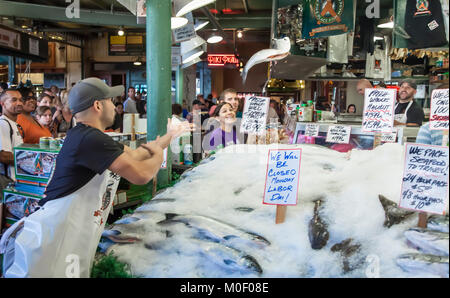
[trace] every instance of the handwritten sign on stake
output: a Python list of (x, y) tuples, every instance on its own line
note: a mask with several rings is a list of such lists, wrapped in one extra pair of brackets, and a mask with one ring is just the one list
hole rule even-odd
[(394, 108), (396, 97), (396, 89), (365, 89), (365, 103), (363, 115), (362, 132), (391, 132), (394, 124)]
[(266, 97), (246, 96), (243, 114), (241, 125), (241, 132), (258, 135), (264, 135), (266, 128), (266, 121), (268, 114), (269, 108), (270, 98)]
[(273, 205), (277, 205), (277, 214), (276, 223), (283, 223), (286, 210), (285, 206), (292, 206), (297, 205), (298, 195), (299, 177), (302, 149), (298, 149), (269, 149), (265, 185), (265, 190), (263, 200), (263, 204)]
[(326, 142), (333, 143), (347, 144), (350, 142), (351, 126), (335, 125), (330, 125), (328, 128), (327, 139), (326, 137)]
[(430, 110), (430, 130), (444, 130), (449, 131), (449, 89), (435, 89), (432, 93), (431, 99)]
[[(444, 214), (448, 204), (448, 166), (449, 162), (448, 158), (449, 148), (445, 147), (419, 144), (410, 144), (406, 144), (405, 157), (405, 165), (399, 207), (425, 213)], [(419, 225), (423, 224), (420, 220)]]

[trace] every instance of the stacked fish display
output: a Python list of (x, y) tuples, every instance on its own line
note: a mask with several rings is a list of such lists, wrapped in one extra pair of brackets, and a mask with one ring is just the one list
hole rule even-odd
[[(113, 254), (121, 262), (128, 264), (132, 275), (138, 277), (208, 277), (212, 278), (239, 277), (448, 277), (448, 217), (430, 217), (428, 228), (435, 227), (447, 236), (417, 229), (418, 214), (397, 208), (396, 203), (400, 198), (400, 187), (403, 171), (404, 146), (396, 144), (385, 144), (372, 151), (353, 150), (350, 155), (315, 145), (274, 145), (237, 145), (224, 148), (192, 170), (184, 173), (177, 184), (161, 193), (126, 217), (107, 227), (99, 245), (104, 254)], [(262, 204), (267, 163), (268, 149), (283, 149), (302, 148), (298, 205), (287, 207), (286, 219), (283, 224), (275, 224), (276, 207)], [(418, 255), (417, 246), (423, 250)]]

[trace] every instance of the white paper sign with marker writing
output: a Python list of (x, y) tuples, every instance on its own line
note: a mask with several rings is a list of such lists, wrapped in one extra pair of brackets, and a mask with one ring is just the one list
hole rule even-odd
[(270, 98), (266, 97), (246, 96), (245, 102), (241, 125), (241, 132), (246, 133), (252, 134), (261, 135), (265, 133), (266, 123), (269, 107), (270, 102)]
[(308, 136), (315, 137), (319, 136), (320, 125), (314, 124), (306, 124), (305, 129), (305, 136)]
[(162, 169), (166, 169), (167, 167), (167, 149), (169, 148), (165, 148), (163, 152), (163, 164), (162, 162), (161, 167)]
[(263, 203), (271, 205), (297, 205), (299, 181), (299, 175), (302, 150), (300, 149), (285, 150), (281, 149), (274, 150), (269, 150), (268, 162), (266, 175), (265, 188)]
[(365, 103), (363, 116), (362, 131), (365, 132), (391, 132), (394, 125), (394, 110), (396, 98), (396, 94), (397, 94), (395, 89), (365, 89)]
[(444, 214), (448, 204), (448, 171), (449, 161), (448, 157), (449, 149), (448, 147), (435, 146), (419, 144), (406, 144), (405, 161), (400, 203), (398, 207), (418, 211), (439, 214)]
[(335, 125), (330, 125), (328, 128), (327, 139), (326, 137), (326, 142), (332, 143), (347, 144), (350, 142), (351, 126)]
[(449, 130), (449, 89), (435, 89), (432, 93), (431, 99), (430, 110), (430, 130)]
[(397, 129), (394, 128), (394, 130), (390, 132), (383, 132), (381, 135), (381, 142), (386, 143), (395, 143), (397, 138)]

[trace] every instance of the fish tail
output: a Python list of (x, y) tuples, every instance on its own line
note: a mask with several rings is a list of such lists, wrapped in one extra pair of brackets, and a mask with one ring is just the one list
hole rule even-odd
[(247, 71), (244, 69), (241, 74), (243, 84), (245, 84), (247, 76)]

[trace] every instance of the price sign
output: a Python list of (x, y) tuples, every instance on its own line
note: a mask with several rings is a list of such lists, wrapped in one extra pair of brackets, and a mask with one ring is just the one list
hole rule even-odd
[(365, 103), (363, 116), (362, 131), (365, 132), (391, 132), (393, 128), (394, 122), (394, 111), (396, 96), (396, 89), (365, 89)]
[(265, 130), (269, 107), (270, 102), (270, 98), (266, 97), (246, 96), (243, 114), (241, 125), (241, 132), (252, 134), (260, 135), (264, 134)]
[(445, 147), (417, 144), (406, 144), (405, 164), (401, 194), (401, 199), (398, 207), (418, 211), (439, 214), (444, 214), (448, 204), (448, 172), (449, 160), (448, 158), (449, 148)]
[(347, 144), (350, 142), (351, 126), (335, 125), (330, 125), (328, 128), (327, 139), (326, 137), (326, 142), (333, 143)]
[(435, 89), (432, 93), (431, 99), (430, 110), (430, 130), (449, 130), (449, 89)]
[(381, 134), (381, 142), (386, 143), (395, 143), (397, 139), (397, 133), (398, 133), (396, 129), (395, 129), (391, 132), (386, 132)]
[(308, 136), (315, 137), (319, 136), (320, 125), (314, 124), (306, 124), (305, 129), (305, 135)]

